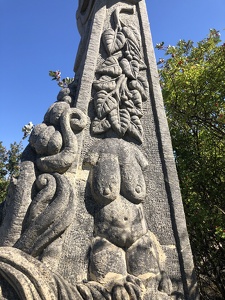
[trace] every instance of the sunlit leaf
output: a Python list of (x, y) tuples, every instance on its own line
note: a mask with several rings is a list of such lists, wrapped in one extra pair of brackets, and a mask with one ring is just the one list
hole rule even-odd
[(108, 58), (97, 68), (96, 72), (100, 74), (108, 75), (114, 77), (116, 77), (122, 74), (122, 70), (118, 62), (118, 59), (116, 57), (112, 56)]
[(111, 128), (111, 126), (108, 120), (105, 118), (102, 120), (97, 119), (99, 118), (95, 118), (92, 123), (92, 132), (95, 134), (101, 134), (107, 131)]
[(125, 109), (119, 109), (121, 110), (115, 109), (111, 111), (109, 115), (109, 120), (114, 131), (120, 136), (124, 136), (124, 135), (129, 127), (130, 123), (130, 116), (129, 112)]
[(138, 116), (131, 116), (130, 125), (128, 131), (129, 135), (133, 136), (135, 139), (142, 143), (143, 141), (143, 128), (140, 120)]
[(101, 90), (103, 91), (98, 92), (95, 97), (95, 106), (98, 118), (103, 119), (107, 114), (119, 106), (116, 99), (106, 92), (107, 91)]
[(103, 42), (107, 51), (109, 55), (111, 55), (116, 52), (120, 50), (124, 47), (126, 40), (126, 39), (123, 33), (121, 32), (116, 32), (112, 29), (111, 28), (104, 31), (102, 36)]
[(110, 92), (114, 90), (116, 87), (116, 83), (115, 79), (110, 78), (112, 77), (106, 76), (102, 76), (100, 79), (93, 82), (93, 86), (96, 90), (100, 91), (101, 90), (105, 90), (106, 92)]
[(125, 26), (124, 26), (122, 30), (126, 38), (128, 38), (130, 42), (133, 42), (137, 48), (138, 49), (140, 50), (140, 41), (141, 39), (138, 31), (133, 28)]
[(129, 87), (130, 89), (139, 91), (143, 99), (143, 100), (147, 100), (149, 92), (149, 85), (147, 80), (146, 77), (142, 76), (137, 76), (139, 77), (135, 80), (133, 80), (129, 83)]
[(126, 58), (124, 58), (120, 61), (120, 65), (122, 68), (123, 72), (128, 78), (132, 79), (136, 79), (138, 77), (139, 71), (139, 63), (135, 60), (128, 61)]

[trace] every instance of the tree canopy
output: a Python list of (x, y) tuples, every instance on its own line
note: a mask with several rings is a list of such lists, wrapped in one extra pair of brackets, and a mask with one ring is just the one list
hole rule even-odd
[(10, 149), (8, 150), (4, 147), (2, 142), (0, 140), (0, 203), (5, 199), (8, 185), (12, 176), (17, 176), (19, 173), (19, 168), (20, 160), (22, 149), (22, 145), (15, 142), (11, 144), (10, 145)]
[(203, 299), (225, 299), (225, 203), (224, 199), (225, 185), (225, 43), (221, 42), (219, 32), (212, 28), (208, 36), (196, 45), (191, 41), (180, 40), (176, 46), (165, 47), (163, 42), (156, 45), (156, 49), (163, 50), (163, 57), (158, 61), (160, 79), (171, 136), (185, 210), (187, 222), (201, 293)]

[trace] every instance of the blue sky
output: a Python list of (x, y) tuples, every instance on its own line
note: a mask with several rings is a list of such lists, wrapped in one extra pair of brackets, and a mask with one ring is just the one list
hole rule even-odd
[[(22, 0), (17, 1), (7, 0), (0, 0), (0, 64), (1, 68), (0, 77), (1, 90), (0, 95), (0, 139), (7, 148), (14, 141), (19, 142), (23, 136), (21, 128), (31, 120), (34, 124), (41, 123), (46, 110), (56, 99), (59, 89), (56, 83), (52, 81), (48, 75), (49, 70), (61, 70), (63, 76), (73, 77), (73, 66), (80, 38), (76, 26), (75, 13), (79, 0), (42, 0), (38, 1)], [(174, 45), (180, 39), (190, 39), (196, 42), (204, 38), (211, 27), (221, 31), (221, 40), (225, 41), (225, 0), (219, 0), (161, 0), (147, 1), (147, 5), (154, 45), (162, 41), (167, 45)]]

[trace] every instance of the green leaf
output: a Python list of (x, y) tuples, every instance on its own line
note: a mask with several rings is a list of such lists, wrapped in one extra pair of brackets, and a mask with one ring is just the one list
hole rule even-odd
[(49, 76), (54, 77), (56, 76), (56, 72), (54, 71), (49, 71)]

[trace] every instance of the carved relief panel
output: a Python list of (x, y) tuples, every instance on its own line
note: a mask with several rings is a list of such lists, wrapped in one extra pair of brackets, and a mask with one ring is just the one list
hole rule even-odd
[(144, 62), (143, 55), (141, 49), (141, 37), (139, 31), (135, 26), (123, 23), (122, 14), (127, 14), (131, 15), (135, 14), (135, 6), (123, 7), (119, 6), (112, 12), (112, 23), (114, 27), (109, 28), (104, 31), (102, 35), (102, 42), (104, 46), (102, 57), (105, 57), (98, 66), (96, 70), (96, 75), (97, 79), (93, 83), (93, 87), (96, 92), (94, 98), (94, 102), (96, 117), (92, 122), (92, 130), (93, 134), (101, 134), (111, 129), (116, 132), (118, 137), (122, 137), (127, 134), (135, 138), (137, 141), (142, 142), (143, 136), (143, 128), (141, 122), (141, 118), (143, 115), (142, 102), (147, 100), (147, 96), (149, 93), (149, 87), (145, 72), (142, 72), (147, 68)]
[[(127, 1), (105, 0), (93, 1), (80, 0), (77, 15), (78, 25), (81, 36), (81, 42), (75, 66), (77, 73), (74, 82), (59, 92), (56, 102), (48, 109), (42, 124), (36, 125), (30, 137), (28, 146), (23, 155), (20, 176), (12, 182), (6, 203), (4, 207), (3, 221), (0, 225), (0, 298), (4, 300), (65, 300), (149, 300), (198, 299), (187, 292), (184, 265), (178, 264), (184, 261), (181, 252), (178, 253), (181, 241), (173, 231), (176, 226), (174, 203), (170, 202), (168, 189), (169, 181), (168, 170), (173, 167), (168, 162), (162, 139), (163, 133), (157, 119), (158, 110), (155, 103), (152, 78), (144, 34), (147, 21), (143, 21), (144, 1), (134, 0)], [(182, 214), (182, 206), (177, 208)], [(165, 231), (169, 236), (162, 237)]]

